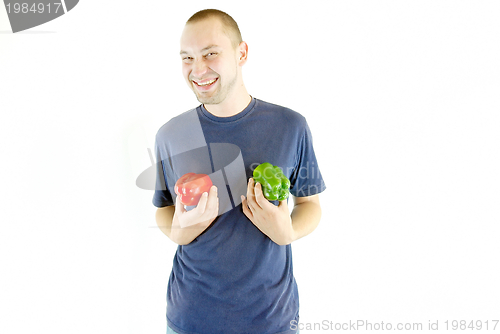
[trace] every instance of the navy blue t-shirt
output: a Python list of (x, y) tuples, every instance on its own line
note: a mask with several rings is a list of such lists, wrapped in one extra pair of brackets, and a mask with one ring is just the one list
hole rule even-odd
[(201, 105), (172, 119), (160, 128), (156, 136), (157, 169), (157, 182), (153, 202), (156, 207), (175, 205), (175, 194), (173, 186), (178, 178), (187, 172), (208, 173), (217, 187), (220, 204), (219, 215), (205, 231), (187, 245), (179, 245), (175, 254), (167, 291), (167, 324), (178, 333), (188, 334), (296, 333), (290, 329), (292, 320), (299, 321), (299, 299), (297, 285), (293, 273), (291, 245), (279, 246), (264, 234), (243, 214), (240, 195), (246, 195), (246, 185), (256, 166), (264, 162), (268, 162), (282, 169), (291, 182), (290, 194), (299, 197), (310, 196), (322, 192), (325, 188), (313, 149), (311, 132), (304, 117), (293, 110), (252, 98), (251, 102), (242, 112), (230, 117), (217, 117), (210, 113)]

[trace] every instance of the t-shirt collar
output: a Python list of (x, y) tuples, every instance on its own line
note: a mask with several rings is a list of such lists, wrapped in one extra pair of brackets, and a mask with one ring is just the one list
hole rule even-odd
[(216, 116), (212, 114), (205, 108), (203, 104), (202, 104), (198, 107), (201, 111), (202, 114), (211, 120), (216, 122), (225, 123), (230, 122), (234, 122), (242, 118), (248, 114), (253, 108), (255, 106), (256, 100), (254, 97), (251, 97), (251, 101), (250, 102), (246, 108), (240, 112), (232, 116), (228, 117), (222, 117)]

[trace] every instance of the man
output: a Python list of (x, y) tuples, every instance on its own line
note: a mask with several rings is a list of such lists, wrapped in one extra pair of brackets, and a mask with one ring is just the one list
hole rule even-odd
[[(193, 91), (201, 105), (172, 119), (160, 128), (156, 136), (157, 182), (153, 202), (157, 209), (156, 218), (159, 228), (173, 241), (179, 245), (175, 255), (167, 293), (167, 333), (238, 333), (296, 333), (299, 311), (298, 289), (293, 274), (291, 243), (311, 233), (318, 225), (321, 215), (318, 194), (325, 189), (313, 150), (311, 134), (304, 117), (289, 109), (262, 101), (249, 95), (243, 83), (242, 66), (247, 62), (248, 46), (242, 39), (236, 22), (226, 13), (216, 10), (203, 10), (193, 15), (187, 22), (181, 37), (182, 71), (188, 85)], [(280, 167), (291, 182), (290, 192), (293, 196), (294, 205), (291, 215), (286, 201), (270, 202), (263, 195), (262, 186), (253, 182), (252, 173), (256, 166), (265, 161)], [(184, 208), (173, 188), (176, 180), (186, 172), (204, 173), (209, 174), (215, 185), (202, 196), (196, 207)]]

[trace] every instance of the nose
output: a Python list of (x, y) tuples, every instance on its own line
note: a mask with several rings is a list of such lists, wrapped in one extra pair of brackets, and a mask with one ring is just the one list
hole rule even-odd
[(191, 76), (196, 79), (202, 79), (205, 74), (207, 73), (208, 69), (203, 59), (198, 59), (193, 62)]

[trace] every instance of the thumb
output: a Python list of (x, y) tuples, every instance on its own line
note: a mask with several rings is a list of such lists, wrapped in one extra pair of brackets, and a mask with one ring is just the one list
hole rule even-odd
[(278, 209), (289, 212), (290, 208), (289, 210), (288, 204), (286, 198), (285, 200), (279, 201), (278, 208)]
[(176, 200), (175, 207), (177, 212), (178, 209), (179, 214), (185, 213), (186, 211), (185, 207), (184, 206), (180, 201), (180, 196), (176, 196)]

